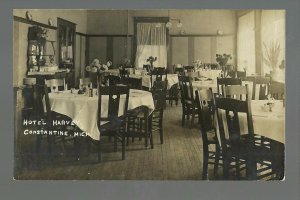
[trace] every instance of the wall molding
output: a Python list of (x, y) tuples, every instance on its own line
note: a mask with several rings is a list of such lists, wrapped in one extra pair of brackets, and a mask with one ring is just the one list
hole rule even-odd
[[(25, 18), (17, 16), (13, 16), (13, 20), (17, 22), (23, 23), (35, 26), (40, 26), (44, 28), (52, 29), (53, 30), (57, 30), (57, 26), (52, 26), (47, 24), (32, 20), (29, 20)], [(87, 33), (75, 32), (76, 35), (84, 36), (86, 37), (89, 35), (85, 34)], [(75, 24), (72, 22), (71, 22), (71, 23)]]

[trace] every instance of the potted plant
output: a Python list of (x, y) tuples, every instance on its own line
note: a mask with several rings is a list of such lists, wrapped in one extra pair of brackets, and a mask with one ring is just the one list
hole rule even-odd
[(279, 60), (280, 48), (280, 43), (277, 41), (271, 41), (269, 45), (268, 45), (265, 43), (263, 43), (264, 48), (263, 59), (264, 63), (271, 68), (271, 70), (270, 72), (273, 79), (275, 78), (276, 79), (277, 74), (278, 76), (278, 71), (279, 67), (278, 64)]
[(147, 60), (148, 63), (149, 61), (150, 65), (150, 70), (153, 70), (153, 64), (157, 59), (157, 57), (150, 56)]
[(228, 69), (227, 70), (226, 65), (229, 59), (232, 59), (232, 56), (229, 54), (225, 54), (225, 52), (222, 56), (222, 54), (216, 54), (216, 60), (220, 66), (222, 71), (223, 71), (224, 76), (226, 76)]

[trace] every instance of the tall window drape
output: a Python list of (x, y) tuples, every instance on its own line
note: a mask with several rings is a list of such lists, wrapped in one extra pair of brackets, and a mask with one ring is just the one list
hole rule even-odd
[(150, 64), (146, 61), (150, 56), (157, 57), (157, 60), (153, 63), (154, 67), (166, 67), (167, 65), (167, 57), (166, 34), (166, 27), (164, 23), (138, 23), (137, 26), (137, 48), (136, 55), (135, 66), (139, 68), (142, 68), (144, 64)]
[(240, 71), (244, 71), (244, 67), (246, 70), (248, 75), (255, 73), (255, 24), (255, 20), (254, 11), (251, 11), (251, 12), (243, 16), (241, 16), (238, 20), (238, 35), (237, 39), (238, 39), (237, 45), (238, 57), (237, 61), (238, 63), (238, 70)]

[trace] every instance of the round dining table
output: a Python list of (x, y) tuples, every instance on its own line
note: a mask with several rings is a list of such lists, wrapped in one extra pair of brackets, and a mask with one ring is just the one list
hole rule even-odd
[[(71, 118), (73, 123), (79, 127), (85, 134), (95, 140), (100, 140), (101, 133), (99, 131), (97, 124), (98, 97), (96, 94), (96, 90), (93, 91), (94, 95), (91, 97), (84, 94), (80, 94), (76, 91), (71, 93), (71, 91), (60, 91), (62, 92), (49, 93), (50, 106), (51, 110), (56, 112), (67, 116)], [(150, 113), (152, 113), (154, 109), (154, 103), (153, 98), (151, 93), (146, 91), (130, 89), (128, 105), (128, 110), (130, 110), (142, 106), (146, 106), (149, 110)], [(102, 101), (103, 104), (101, 114), (103, 116), (107, 115), (108, 101), (108, 96), (106, 101)], [(125, 97), (121, 95), (120, 106), (125, 104)], [(123, 115), (124, 113), (119, 112), (119, 116)]]

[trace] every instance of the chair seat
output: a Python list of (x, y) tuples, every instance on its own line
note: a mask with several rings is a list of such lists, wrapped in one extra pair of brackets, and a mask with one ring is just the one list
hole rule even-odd
[(102, 132), (108, 133), (106, 132), (112, 132), (116, 131), (123, 125), (125, 120), (124, 117), (125, 116), (122, 116), (115, 119), (116, 120), (111, 120), (111, 121), (101, 125), (99, 128), (99, 129), (102, 135)]

